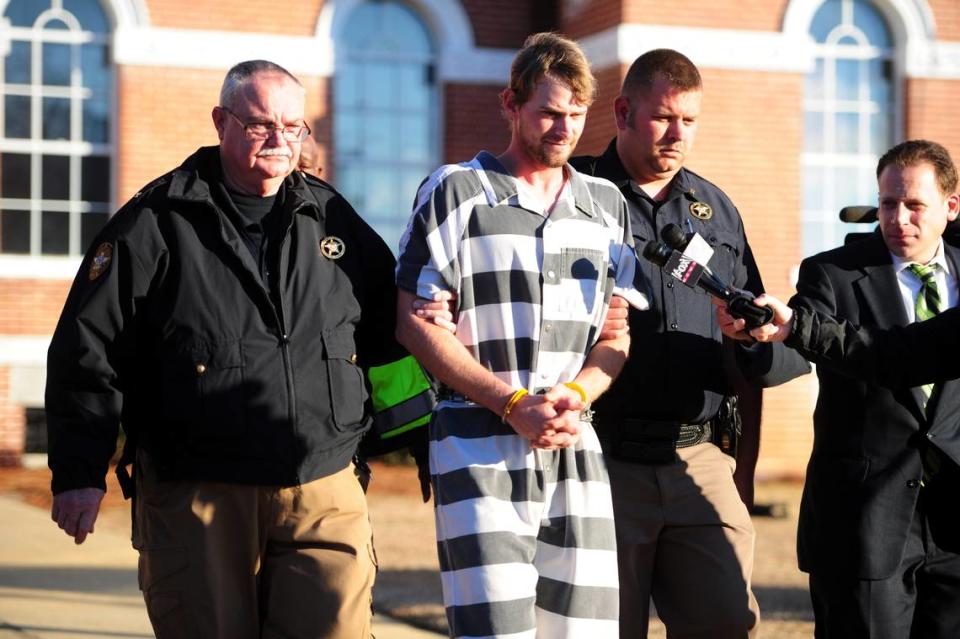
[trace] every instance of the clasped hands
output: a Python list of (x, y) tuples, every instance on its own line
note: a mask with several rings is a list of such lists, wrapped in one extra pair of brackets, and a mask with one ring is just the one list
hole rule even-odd
[[(580, 439), (580, 413), (587, 407), (577, 391), (560, 383), (543, 394), (523, 396), (512, 408), (506, 422), (521, 436), (530, 441), (532, 447), (550, 450), (571, 446)], [(456, 333), (455, 306), (455, 294), (449, 291), (440, 291), (432, 299), (418, 298), (413, 301), (413, 309), (417, 316), (451, 332)], [(611, 299), (610, 306), (599, 336), (600, 340), (614, 339), (629, 333), (628, 314), (628, 302), (616, 296)], [(504, 397), (504, 408), (509, 399)]]
[(522, 437), (530, 441), (532, 447), (550, 450), (568, 447), (575, 444), (580, 438), (580, 413), (586, 406), (577, 391), (567, 387), (562, 384), (558, 384), (545, 393), (536, 395), (527, 394), (522, 397), (512, 409), (505, 421)]

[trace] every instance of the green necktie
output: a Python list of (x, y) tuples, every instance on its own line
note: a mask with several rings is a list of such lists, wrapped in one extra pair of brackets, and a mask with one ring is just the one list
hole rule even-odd
[(921, 287), (915, 303), (916, 321), (923, 321), (937, 315), (941, 310), (941, 299), (936, 280), (937, 265), (928, 266), (916, 264), (912, 264), (909, 268), (921, 280)]
[[(936, 315), (942, 310), (940, 293), (936, 281), (936, 264), (928, 266), (913, 264), (909, 267), (922, 283), (916, 299), (915, 306), (916, 321), (923, 321)], [(923, 470), (922, 485), (927, 485), (930, 481), (939, 471), (941, 467), (940, 455), (938, 449), (927, 442), (922, 454)], [(934, 384), (926, 384), (921, 387), (928, 401), (924, 408), (929, 405), (929, 401), (937, 389)]]
[[(941, 311), (941, 300), (936, 280), (936, 265), (927, 265), (911, 264), (909, 268), (913, 274), (921, 281), (921, 287), (916, 297), (915, 308), (916, 321), (923, 321), (933, 317)], [(921, 387), (929, 401), (934, 391), (934, 384), (926, 384)]]

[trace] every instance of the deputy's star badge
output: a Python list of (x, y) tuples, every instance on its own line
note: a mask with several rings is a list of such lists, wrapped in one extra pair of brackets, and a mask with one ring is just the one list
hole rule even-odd
[(112, 260), (112, 253), (113, 249), (110, 243), (106, 242), (99, 245), (91, 261), (88, 276), (89, 280), (93, 281), (106, 272)]
[(333, 260), (338, 259), (343, 256), (345, 249), (345, 244), (341, 239), (335, 236), (327, 236), (321, 240), (319, 244), (321, 253), (323, 256)]
[(690, 204), (689, 209), (691, 214), (701, 220), (707, 220), (711, 218), (713, 214), (712, 208), (708, 204), (698, 201), (697, 201)]

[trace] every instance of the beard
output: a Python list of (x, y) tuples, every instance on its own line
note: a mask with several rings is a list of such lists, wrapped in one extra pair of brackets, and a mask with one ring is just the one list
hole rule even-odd
[(572, 155), (578, 139), (574, 138), (567, 145), (559, 146), (547, 142), (550, 136), (542, 136), (532, 135), (526, 131), (521, 124), (518, 131), (521, 147), (526, 155), (541, 165), (548, 168), (558, 168), (564, 166)]

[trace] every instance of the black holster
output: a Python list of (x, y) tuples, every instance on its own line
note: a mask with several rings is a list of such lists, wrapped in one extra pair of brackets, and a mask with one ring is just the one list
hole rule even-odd
[(714, 442), (722, 451), (735, 459), (737, 454), (738, 443), (742, 433), (742, 422), (738, 402), (738, 398), (735, 394), (724, 397), (715, 419)]
[(137, 446), (133, 438), (127, 434), (123, 449), (117, 464), (115, 471), (124, 499), (131, 499), (135, 497), (136, 489), (135, 472), (136, 474), (135, 465)]

